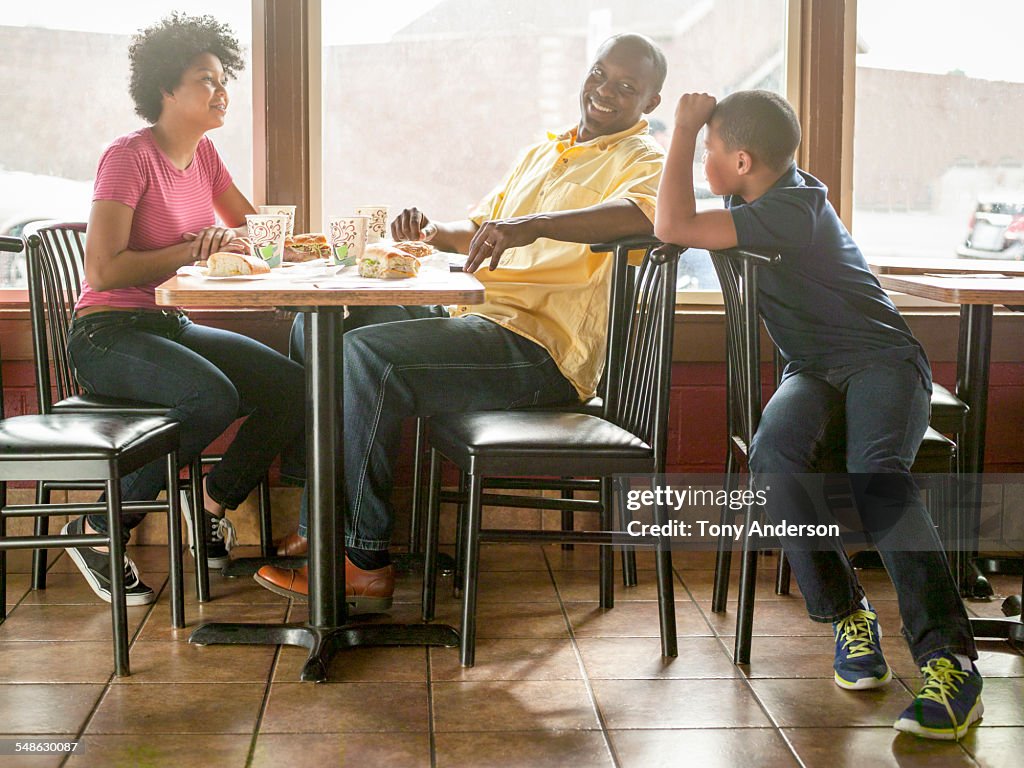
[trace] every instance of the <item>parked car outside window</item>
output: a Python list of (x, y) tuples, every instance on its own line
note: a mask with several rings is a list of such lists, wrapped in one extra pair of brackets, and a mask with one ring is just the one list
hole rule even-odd
[(980, 196), (975, 210), (971, 216), (965, 241), (955, 250), (960, 258), (977, 258), (1019, 260), (1024, 259), (1024, 193), (992, 193)]

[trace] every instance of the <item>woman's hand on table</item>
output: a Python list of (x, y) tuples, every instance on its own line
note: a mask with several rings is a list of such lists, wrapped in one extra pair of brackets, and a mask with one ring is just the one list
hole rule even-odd
[(248, 245), (235, 229), (214, 226), (206, 228), (195, 233), (185, 233), (182, 238), (191, 244), (190, 252), (192, 257), (191, 261), (205, 261), (212, 254), (220, 251), (243, 252), (248, 249)]

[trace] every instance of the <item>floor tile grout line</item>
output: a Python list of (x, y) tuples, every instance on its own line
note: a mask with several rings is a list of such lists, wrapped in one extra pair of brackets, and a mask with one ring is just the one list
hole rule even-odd
[[(593, 710), (597, 718), (603, 741), (615, 768), (621, 768), (621, 762), (610, 736), (605, 718), (599, 704), (576, 638), (575, 633), (564, 602), (552, 567), (546, 551), (541, 547), (542, 554), (548, 567), (548, 572), (554, 586), (559, 607), (569, 636), (569, 640), (577, 661), (582, 677), (582, 681), (586, 689)], [(613, 566), (614, 564), (614, 549), (613, 551)], [(614, 572), (613, 574), (613, 589), (614, 587)]]
[[(282, 645), (277, 645), (271, 663), (264, 692), (253, 730), (245, 764), (246, 768), (251, 765), (253, 761), (262, 723), (264, 718), (271, 694), (273, 684), (281, 658)], [(289, 598), (289, 606), (285, 616), (286, 621), (290, 616), (293, 602)]]

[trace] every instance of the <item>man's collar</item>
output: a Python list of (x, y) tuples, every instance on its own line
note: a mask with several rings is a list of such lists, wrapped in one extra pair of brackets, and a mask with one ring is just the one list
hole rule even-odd
[(577, 141), (578, 124), (561, 133), (547, 132), (548, 140), (565, 143), (564, 149), (573, 146), (594, 146), (599, 149), (603, 150), (629, 136), (646, 133), (648, 129), (648, 123), (645, 119), (641, 119), (631, 128), (609, 135), (599, 136), (587, 141)]

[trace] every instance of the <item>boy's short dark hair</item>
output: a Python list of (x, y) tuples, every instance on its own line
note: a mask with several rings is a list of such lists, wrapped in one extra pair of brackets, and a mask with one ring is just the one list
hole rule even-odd
[(743, 149), (774, 170), (782, 171), (790, 164), (801, 139), (801, 131), (798, 119), (792, 107), (781, 95), (765, 90), (749, 90), (733, 93), (718, 103), (711, 117), (718, 135), (730, 150)]
[(211, 53), (219, 59), (226, 77), (231, 77), (244, 68), (240, 45), (229, 26), (216, 21), (212, 16), (189, 16), (175, 12), (152, 26), (141, 31), (133, 37), (129, 50), (131, 70), (130, 91), (138, 115), (153, 124), (159, 119), (162, 109), (162, 96), (164, 92), (170, 92), (180, 84), (182, 76), (194, 57), (203, 53)]

